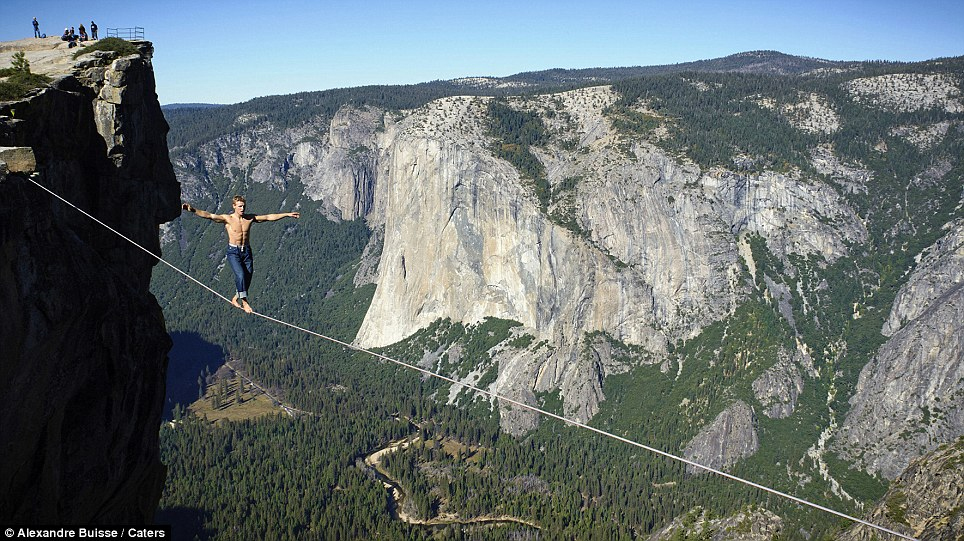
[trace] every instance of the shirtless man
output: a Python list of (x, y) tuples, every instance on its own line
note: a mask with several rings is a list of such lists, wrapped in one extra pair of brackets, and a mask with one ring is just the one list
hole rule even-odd
[(203, 210), (197, 209), (187, 203), (182, 204), (182, 210), (194, 213), (198, 216), (219, 223), (223, 223), (227, 232), (229, 243), (227, 251), (227, 259), (235, 275), (237, 292), (231, 300), (231, 304), (251, 314), (253, 310), (247, 301), (247, 291), (253, 272), (253, 256), (250, 246), (250, 228), (253, 223), (279, 220), (287, 217), (300, 218), (300, 212), (281, 213), (261, 215), (245, 214), (245, 200), (242, 196), (238, 195), (233, 198), (233, 212), (229, 214), (213, 214)]

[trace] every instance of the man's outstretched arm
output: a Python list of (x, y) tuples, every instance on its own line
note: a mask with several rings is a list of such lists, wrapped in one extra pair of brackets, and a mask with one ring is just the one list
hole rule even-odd
[(191, 205), (187, 203), (182, 203), (182, 209), (189, 212), (194, 213), (199, 217), (211, 220), (215, 222), (222, 223), (226, 223), (227, 221), (224, 215), (213, 214), (207, 211), (195, 208)]
[(257, 222), (272, 221), (276, 221), (287, 217), (300, 218), (300, 212), (296, 212), (280, 213), (269, 214), (263, 215), (258, 215), (254, 216), (254, 221)]

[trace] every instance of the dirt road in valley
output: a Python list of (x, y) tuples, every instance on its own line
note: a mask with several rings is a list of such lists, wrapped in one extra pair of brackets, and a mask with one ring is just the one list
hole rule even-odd
[(420, 440), (418, 436), (392, 442), (386, 447), (375, 452), (365, 457), (364, 464), (376, 472), (378, 478), (391, 493), (394, 500), (398, 519), (410, 524), (426, 526), (441, 526), (453, 524), (493, 524), (506, 523), (519, 524), (538, 529), (539, 525), (530, 521), (505, 515), (493, 516), (484, 516), (469, 518), (462, 518), (453, 513), (445, 513), (429, 519), (423, 519), (413, 516), (407, 512), (402, 504), (406, 496), (398, 484), (382, 466), (381, 462), (387, 454), (406, 448)]

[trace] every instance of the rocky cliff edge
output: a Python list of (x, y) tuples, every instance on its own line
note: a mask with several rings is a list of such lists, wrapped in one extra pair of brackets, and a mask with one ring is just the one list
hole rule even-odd
[(159, 255), (158, 225), (179, 215), (180, 190), (168, 158), (165, 123), (155, 92), (151, 43), (135, 41), (140, 53), (118, 58), (115, 52), (94, 52), (76, 58), (54, 38), (0, 44), (0, 61), (22, 49), (34, 72), (48, 73), (54, 81), (17, 102), (0, 102), (0, 247), (0, 341), (4, 358), (0, 366), (0, 392), (6, 403), (0, 414), (0, 520), (9, 523), (65, 524), (146, 523), (152, 519), (166, 475), (159, 458), (158, 433), (165, 388), (166, 357), (170, 344), (160, 308), (148, 288), (156, 260), (32, 184), (34, 179)]

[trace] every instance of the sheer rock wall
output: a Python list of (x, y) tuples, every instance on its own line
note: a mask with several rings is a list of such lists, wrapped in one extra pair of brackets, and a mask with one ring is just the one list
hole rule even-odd
[(158, 445), (169, 341), (160, 307), (148, 290), (154, 259), (29, 182), (32, 178), (159, 255), (158, 225), (179, 215), (180, 190), (167, 155), (166, 126), (155, 92), (151, 43), (139, 41), (140, 54), (115, 59), (104, 53), (87, 54), (74, 61), (67, 50), (51, 49), (63, 68), (49, 88), (36, 91), (21, 101), (0, 103), (0, 147), (19, 147), (35, 156), (34, 168), (0, 166), (0, 264), (0, 350), (0, 390), (6, 405), (0, 413), (0, 518), (9, 523), (58, 524), (150, 523), (166, 476)]

